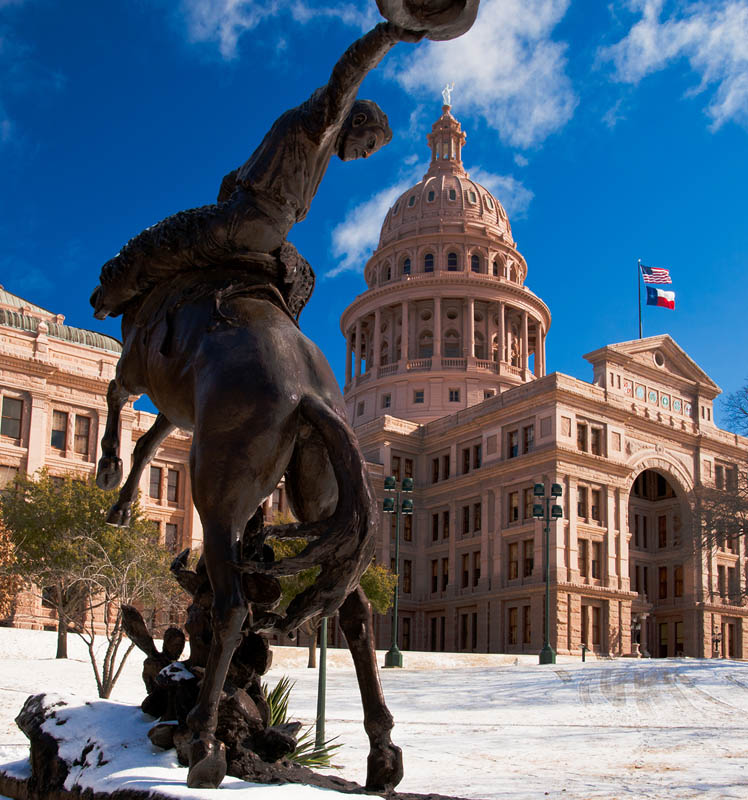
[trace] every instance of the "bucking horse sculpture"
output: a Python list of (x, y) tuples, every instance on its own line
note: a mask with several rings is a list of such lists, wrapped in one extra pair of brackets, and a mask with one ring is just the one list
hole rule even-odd
[[(310, 266), (286, 239), (293, 225), (305, 217), (333, 153), (345, 160), (368, 156), (392, 138), (387, 118), (375, 103), (355, 99), (363, 78), (396, 42), (455, 38), (473, 25), (479, 0), (377, 0), (386, 20), (350, 46), (335, 66), (329, 81), (305, 102), (280, 116), (246, 164), (224, 177), (216, 204), (177, 213), (139, 234), (102, 268), (100, 282), (91, 299), (97, 318), (122, 314), (123, 352), (107, 394), (108, 416), (96, 480), (104, 489), (119, 486), (123, 475), (118, 434), (120, 412), (130, 397), (146, 393), (160, 411), (152, 428), (137, 441), (130, 473), (108, 518), (112, 524), (126, 525), (142, 472), (162, 441), (176, 427), (194, 432), (190, 458), (193, 498), (204, 530), (203, 557), (213, 594), (212, 641), (197, 701), (187, 720), (190, 731), (188, 784), (193, 787), (217, 787), (226, 773), (225, 745), (216, 738), (217, 708), (230, 663), (244, 630), (259, 634), (289, 634), (312, 617), (339, 612), (341, 627), (351, 648), (364, 705), (364, 724), (371, 743), (366, 788), (381, 790), (396, 785), (402, 777), (402, 753), (389, 739), (393, 722), (383, 698), (375, 661), (370, 611), (358, 583), (373, 556), (376, 516), (374, 495), (332, 371), (322, 353), (299, 329), (298, 318), (313, 289), (314, 276)], [(274, 562), (242, 559), (242, 537), (260, 505), (284, 476), (291, 508), (299, 523), (264, 528), (264, 535), (303, 537), (310, 543), (299, 555)], [(252, 604), (243, 589), (243, 574), (261, 574), (270, 580), (318, 566), (316, 581), (292, 601), (283, 615), (272, 612), (272, 604)]]

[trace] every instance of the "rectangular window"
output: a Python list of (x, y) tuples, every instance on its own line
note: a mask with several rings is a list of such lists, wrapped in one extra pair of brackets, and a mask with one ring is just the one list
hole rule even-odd
[(2, 399), (2, 415), (0, 421), (0, 434), (15, 439), (20, 439), (21, 435), (21, 425), (23, 410), (23, 401), (15, 398), (4, 396)]
[(588, 577), (588, 541), (585, 539), (578, 539), (578, 564), (579, 572), (581, 577)]
[(647, 566), (643, 566), (642, 571), (642, 590), (645, 595), (649, 595), (649, 570)]
[(642, 524), (642, 543), (643, 549), (648, 550), (648, 534), (647, 525), (648, 519), (645, 515), (641, 518)]
[(149, 492), (149, 496), (154, 499), (161, 499), (161, 484), (162, 470), (161, 468), (150, 466)]
[(357, 405), (357, 416), (362, 416), (364, 413), (365, 407), (365, 403), (364, 401), (360, 401)]
[(580, 451), (587, 451), (587, 425), (583, 423), (577, 423), (577, 446)]
[(442, 591), (446, 590), (449, 580), (449, 558), (442, 558)]
[(442, 479), (445, 480), (450, 477), (450, 456), (445, 454), (442, 458)]
[(460, 389), (449, 389), (449, 402), (460, 402)]
[(674, 597), (683, 597), (683, 565), (675, 565), (673, 569)]
[(602, 542), (592, 542), (591, 576), (594, 579), (600, 579), (602, 576)]
[(663, 548), (667, 547), (667, 518), (664, 514), (657, 517), (658, 531), (658, 547)]
[(411, 542), (413, 538), (413, 518), (411, 514), (404, 514), (403, 517), (403, 538), (405, 542)]
[(534, 542), (531, 538), (523, 542), (523, 577), (529, 577), (532, 575), (534, 568)]
[(601, 513), (601, 490), (597, 489), (593, 489), (591, 492), (591, 506), (590, 513), (591, 519), (599, 522), (602, 518)]
[(720, 465), (715, 465), (715, 485), (717, 489), (725, 489), (725, 470), (724, 466)]
[(589, 611), (590, 607), (586, 604), (582, 604), (581, 609), (581, 643), (588, 647), (589, 643), (588, 633), (589, 627)]
[(523, 608), (522, 623), (523, 633), (522, 638), (523, 644), (530, 644), (531, 640), (531, 606), (525, 605)]
[(473, 554), (473, 578), (472, 583), (473, 587), (477, 586), (480, 580), (481, 572), (481, 555), (480, 551), (475, 551)]
[(508, 566), (509, 568), (508, 573), (509, 579), (515, 579), (519, 577), (519, 544), (515, 542), (508, 545)]
[(437, 541), (439, 533), (439, 516), (437, 512), (436, 514), (432, 514), (432, 541)]
[(516, 491), (508, 493), (508, 522), (510, 523), (518, 521), (519, 517), (519, 493)]
[(19, 472), (19, 468), (15, 466), (5, 465), (0, 465), (0, 491), (6, 488), (12, 484)]
[(473, 651), (477, 650), (478, 626), (478, 615), (476, 611), (471, 614), (471, 647)]
[(639, 530), (639, 515), (635, 513), (634, 518), (634, 546), (638, 548), (640, 543)]
[(590, 445), (591, 453), (595, 455), (602, 455), (602, 429), (593, 427), (590, 431)]
[(519, 440), (518, 431), (510, 431), (507, 435), (507, 458), (514, 458), (518, 456), (519, 452)]
[(593, 605), (592, 610), (592, 645), (600, 645), (601, 641), (601, 608)]
[(577, 514), (578, 518), (587, 519), (588, 491), (586, 487), (577, 487)]
[(447, 511), (442, 512), (442, 535), (444, 539), (448, 539), (450, 535), (450, 513), (447, 509)]
[(402, 623), (402, 649), (406, 651), (411, 649), (411, 617), (403, 617), (401, 621)]
[(518, 609), (515, 607), (508, 609), (508, 643), (515, 646), (518, 642)]
[(403, 560), (403, 592), (407, 594), (411, 593), (412, 589), (412, 561), (407, 559)]
[(68, 413), (54, 410), (53, 415), (50, 442), (51, 447), (60, 450), (64, 450), (66, 446), (68, 417)]
[(469, 448), (464, 448), (462, 451), (462, 474), (469, 472), (470, 468), (470, 452)]
[(480, 531), (481, 529), (482, 506), (480, 502), (473, 504), (473, 531)]
[(470, 528), (470, 506), (462, 506), (462, 531), (463, 535), (468, 535)]
[(727, 571), (728, 577), (727, 576), (728, 586), (728, 594), (730, 598), (732, 598), (733, 602), (737, 602), (738, 587), (737, 574), (737, 569), (734, 567), (728, 567)]
[(473, 456), (473, 468), (476, 469), (481, 467), (482, 459), (482, 448), (481, 443), (473, 446), (472, 450)]
[(414, 390), (413, 396), (413, 400), (414, 404), (424, 404), (424, 390)]
[(443, 652), (446, 648), (446, 617), (441, 615), (440, 620), (440, 650)]
[(174, 523), (165, 523), (165, 545), (166, 549), (175, 553), (179, 545), (178, 525)]
[(637, 593), (642, 593), (641, 574), (641, 568), (639, 564), (635, 565), (634, 573), (635, 577), (634, 584), (634, 591)]
[(391, 407), (391, 394), (387, 393), (382, 395), (381, 402), (381, 407), (386, 409)]
[(530, 425), (523, 428), (523, 455), (531, 452), (534, 446), (534, 425)]
[(718, 568), (718, 589), (720, 596), (724, 598), (726, 595), (726, 570), (725, 566), (720, 565)]
[(532, 488), (525, 488), (523, 491), (523, 519), (527, 520), (533, 518), (533, 512), (534, 496)]
[(174, 469), (167, 469), (167, 501), (173, 503), (178, 503), (179, 497), (179, 471)]
[(400, 482), (401, 478), (401, 460), (400, 456), (393, 455), (391, 458), (391, 473), (397, 482)]
[(460, 614), (460, 650), (467, 650), (468, 634), (468, 615), (463, 613), (464, 614)]
[(74, 452), (87, 457), (89, 452), (90, 418), (85, 416), (75, 415), (74, 445)]
[(407, 458), (407, 456), (404, 460), (404, 477), (414, 478), (414, 462), (412, 458)]
[(668, 568), (662, 565), (658, 570), (658, 578), (659, 582), (658, 595), (658, 599), (666, 599), (668, 595)]
[(439, 478), (439, 459), (435, 457), (432, 461), (432, 483), (438, 482)]
[(431, 560), (431, 592), (434, 593), (438, 591), (438, 560)]
[(461, 578), (461, 585), (463, 589), (469, 586), (469, 554), (466, 553), (462, 555), (461, 562), (462, 567)]

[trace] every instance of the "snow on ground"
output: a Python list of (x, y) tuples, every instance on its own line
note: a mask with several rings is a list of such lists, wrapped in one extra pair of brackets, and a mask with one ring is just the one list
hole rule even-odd
[[(381, 671), (386, 698), (397, 723), (392, 737), (404, 750), (405, 778), (398, 788), (405, 792), (436, 792), (483, 800), (542, 798), (627, 800), (748, 798), (748, 663), (686, 659), (590, 661), (560, 659), (558, 665), (537, 665), (537, 657), (405, 653), (405, 668)], [(54, 660), (55, 633), (0, 629), (0, 763), (15, 761), (27, 755), (26, 739), (12, 721), (28, 694), (44, 691), (77, 695), (81, 703), (96, 696), (92, 672), (82, 645), (75, 637), (70, 637), (70, 660)], [(363, 783), (368, 743), (361, 724), (362, 713), (352, 665), (346, 651), (330, 650), (328, 666), (327, 737), (337, 736), (344, 748), (335, 756), (343, 777)], [(182, 798), (219, 798), (213, 791), (183, 789), (186, 770), (177, 766), (172, 753), (157, 752), (145, 741), (132, 747), (123, 771), (132, 786), (159, 788)], [(271, 685), (286, 673), (296, 682), (291, 701), (292, 715), (310, 724), (316, 712), (316, 670), (306, 669), (306, 649), (274, 648), (274, 665), (266, 678)], [(305, 787), (258, 787), (227, 779), (224, 786), (254, 800), (317, 800), (320, 791)], [(144, 695), (140, 674), (142, 659), (135, 653), (113, 693), (114, 702), (138, 705)], [(151, 723), (137, 710), (123, 710), (118, 732), (141, 738)], [(97, 711), (105, 720), (112, 707)]]

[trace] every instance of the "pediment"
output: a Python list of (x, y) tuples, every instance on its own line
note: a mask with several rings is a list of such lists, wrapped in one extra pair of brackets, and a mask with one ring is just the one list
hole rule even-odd
[(720, 388), (694, 360), (668, 335), (664, 334), (610, 345), (585, 355), (584, 358), (589, 361), (597, 368), (608, 362), (612, 362), (626, 369), (628, 373), (664, 383), (671, 381), (699, 386), (705, 393), (715, 395), (720, 393)]

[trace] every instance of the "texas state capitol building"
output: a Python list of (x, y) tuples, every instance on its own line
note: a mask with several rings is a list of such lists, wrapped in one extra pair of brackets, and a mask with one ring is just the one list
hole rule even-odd
[[(363, 271), (368, 288), (342, 313), (341, 326), (347, 348), (344, 398), (381, 501), (384, 475), (415, 478), (414, 516), (401, 518), (399, 645), (401, 649), (495, 652), (539, 652), (544, 642), (544, 523), (532, 517), (534, 483), (562, 485), (563, 518), (550, 523), (550, 641), (557, 653), (580, 653), (583, 645), (605, 655), (631, 654), (748, 657), (748, 611), (736, 598), (745, 588), (747, 563), (744, 540), (733, 550), (695, 551), (688, 494), (697, 484), (730, 486), (748, 453), (748, 440), (715, 427), (712, 405), (720, 389), (667, 334), (606, 346), (584, 356), (592, 364), (592, 384), (546, 369), (545, 344), (552, 320), (548, 307), (525, 283), (528, 271), (499, 200), (465, 173), (460, 154), (467, 138), (446, 104), (427, 138), (432, 160), (424, 178), (398, 198), (383, 220), (379, 245)], [(394, 566), (395, 516), (384, 515), (377, 560)], [(378, 647), (389, 647), (390, 622), (379, 620)]]

